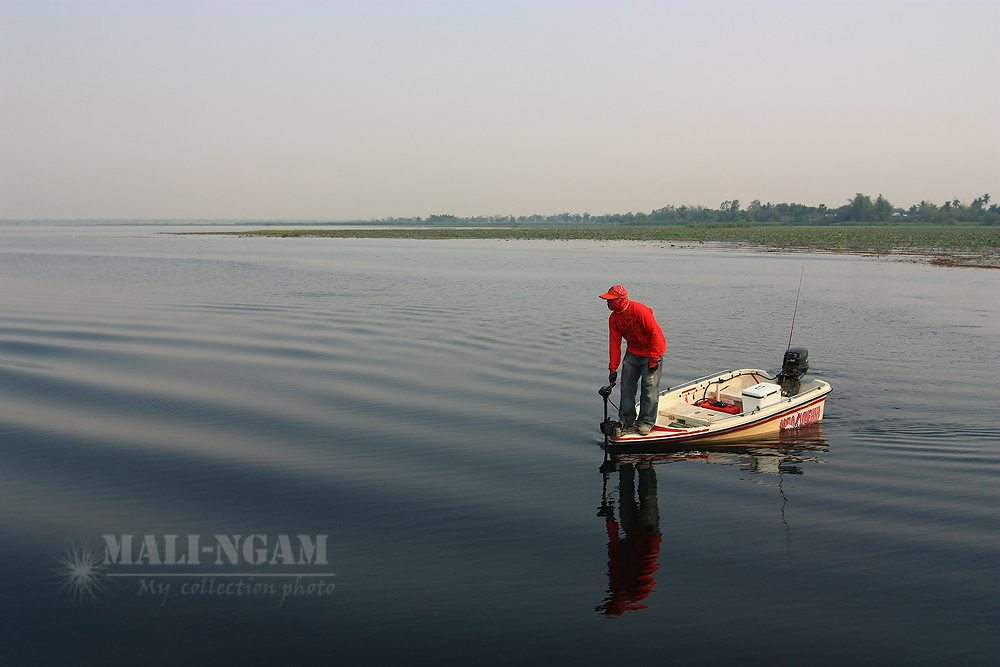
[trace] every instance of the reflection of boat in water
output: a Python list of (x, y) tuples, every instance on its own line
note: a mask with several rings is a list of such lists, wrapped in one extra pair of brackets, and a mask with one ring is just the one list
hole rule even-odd
[(664, 464), (683, 461), (700, 460), (708, 463), (737, 464), (742, 468), (757, 473), (785, 473), (798, 474), (798, 465), (805, 462), (826, 463), (815, 454), (827, 451), (821, 424), (814, 424), (792, 431), (783, 431), (740, 441), (682, 442), (639, 440), (608, 447), (608, 460), (602, 468), (602, 472), (613, 472), (623, 463), (633, 464), (638, 463)]
[(782, 370), (776, 377), (758, 369), (742, 369), (705, 377), (662, 391), (659, 396), (656, 423), (648, 434), (644, 435), (607, 417), (607, 403), (612, 387), (604, 387), (599, 391), (605, 402), (605, 418), (600, 428), (612, 446), (657, 443), (739, 441), (766, 434), (793, 430), (822, 421), (825, 399), (832, 389), (828, 382), (816, 379), (802, 384), (801, 379), (808, 370), (808, 352), (803, 348), (790, 348), (785, 354)]

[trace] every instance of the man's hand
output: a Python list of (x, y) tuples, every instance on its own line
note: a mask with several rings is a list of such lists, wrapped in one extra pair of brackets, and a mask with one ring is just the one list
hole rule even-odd
[(609, 374), (609, 382), (610, 386), (615, 386), (618, 377), (618, 373), (615, 369), (615, 371), (611, 371)]
[(654, 372), (657, 370), (659, 362), (657, 361), (651, 361), (649, 364), (649, 370)]

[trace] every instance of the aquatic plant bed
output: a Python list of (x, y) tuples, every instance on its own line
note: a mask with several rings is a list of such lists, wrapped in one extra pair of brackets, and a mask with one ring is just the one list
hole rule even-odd
[(452, 239), (592, 240), (623, 240), (682, 243), (710, 242), (742, 245), (770, 251), (819, 251), (907, 257), (937, 265), (1000, 268), (1000, 228), (912, 227), (809, 227), (771, 226), (728, 228), (591, 226), (585, 227), (475, 227), (439, 227), (354, 228), (340, 226), (320, 229), (269, 229), (223, 233), (242, 236), (295, 237)]

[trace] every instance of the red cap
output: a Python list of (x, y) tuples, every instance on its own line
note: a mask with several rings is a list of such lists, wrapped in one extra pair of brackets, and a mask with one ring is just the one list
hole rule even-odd
[(611, 299), (626, 298), (628, 297), (627, 291), (622, 285), (616, 285), (611, 287), (607, 293), (600, 295), (600, 298), (611, 300)]

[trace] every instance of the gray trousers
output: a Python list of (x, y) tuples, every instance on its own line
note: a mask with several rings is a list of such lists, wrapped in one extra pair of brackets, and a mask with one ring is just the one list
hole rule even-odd
[[(637, 356), (626, 350), (622, 363), (620, 378), (620, 412), (623, 423), (628, 427), (634, 423), (638, 426), (647, 425), (651, 427), (655, 424), (658, 404), (659, 386), (662, 369), (662, 357), (655, 372), (648, 369), (650, 358)], [(638, 419), (636, 413), (636, 392), (637, 384), (640, 388)]]

